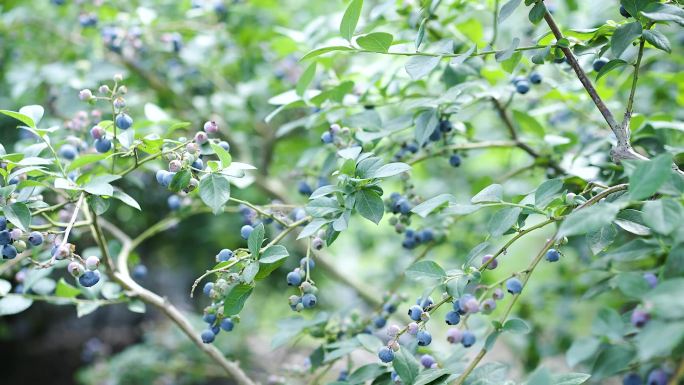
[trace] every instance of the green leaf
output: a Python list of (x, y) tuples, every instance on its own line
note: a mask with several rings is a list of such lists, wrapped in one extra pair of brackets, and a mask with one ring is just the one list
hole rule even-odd
[(684, 318), (684, 301), (681, 300), (682, 293), (684, 293), (684, 278), (676, 278), (661, 282), (653, 289), (645, 294), (643, 298), (644, 303), (650, 303), (652, 306), (651, 314), (657, 314), (660, 319), (679, 319)]
[(11, 117), (17, 120), (18, 120), (27, 126), (31, 128), (36, 128), (35, 123), (32, 118), (23, 114), (17, 112), (6, 110), (0, 110), (0, 113)]
[(16, 314), (21, 312), (25, 310), (30, 307), (34, 300), (29, 299), (17, 294), (8, 294), (0, 299), (0, 316)]
[(386, 367), (382, 365), (374, 363), (370, 363), (360, 367), (350, 374), (347, 381), (350, 384), (359, 384), (374, 379), (387, 371)]
[(509, 73), (513, 73), (513, 72), (519, 63), (523, 56), (521, 51), (515, 51), (511, 56), (511, 57), (501, 62), (501, 66), (503, 70)]
[(681, 25), (684, 25), (684, 11), (679, 7), (674, 5), (652, 2), (645, 7), (640, 13), (645, 17), (653, 21), (663, 21), (661, 22), (673, 21)]
[(104, 175), (98, 175), (94, 177), (87, 183), (83, 186), (83, 190), (89, 193), (94, 195), (107, 196), (112, 196), (114, 191), (113, 186), (109, 183), (122, 178), (118, 175), (102, 174)]
[(369, 177), (376, 178), (385, 178), (400, 174), (407, 171), (411, 170), (411, 166), (405, 163), (396, 162), (394, 163), (390, 163), (382, 166), (376, 171), (372, 173)]
[(591, 376), (591, 375), (583, 373), (566, 373), (564, 374), (558, 374), (552, 375), (552, 385), (580, 385), (585, 383)]
[(441, 207), (446, 207), (448, 203), (456, 202), (456, 198), (450, 194), (440, 194), (414, 207), (411, 211), (416, 214), (424, 218), (436, 210)]
[(246, 284), (239, 284), (234, 286), (228, 294), (224, 299), (224, 316), (230, 316), (238, 314), (243, 308), (246, 301), (251, 294), (253, 290), (253, 286)]
[(300, 96), (300, 97), (304, 95), (304, 93), (313, 79), (315, 75), (316, 71), (316, 63), (314, 60), (307, 68), (302, 74), (299, 79), (296, 86), (296, 94)]
[(474, 203), (501, 202), (503, 197), (503, 187), (498, 184), (493, 184), (486, 187), (471, 198), (471, 203)]
[(503, 324), (503, 330), (506, 331), (517, 334), (528, 334), (531, 330), (530, 326), (523, 320), (516, 318), (512, 318), (508, 320)]
[(540, 366), (530, 375), (525, 385), (547, 385), (551, 384), (551, 375), (550, 371), (546, 368), (542, 366)]
[(512, 110), (514, 121), (518, 123), (518, 124), (524, 132), (530, 132), (538, 137), (543, 138), (545, 134), (545, 131), (542, 125), (533, 117), (527, 113), (522, 111), (516, 110)]
[(558, 237), (576, 235), (590, 233), (610, 224), (616, 217), (620, 209), (620, 205), (604, 202), (572, 212), (562, 223), (559, 229)]
[(602, 77), (608, 73), (618, 68), (620, 68), (629, 64), (625, 61), (621, 59), (614, 59), (612, 60), (611, 60), (603, 66), (596, 76), (596, 81), (597, 81)]
[(129, 302), (127, 306), (128, 310), (135, 313), (144, 314), (146, 310), (146, 306), (144, 302), (138, 299), (134, 299)]
[(333, 221), (322, 218), (316, 218), (304, 227), (296, 239), (301, 239), (312, 235), (317, 232), (320, 228), (329, 223)]
[(371, 353), (376, 354), (379, 349), (384, 345), (382, 341), (377, 337), (371, 334), (362, 334), (357, 335), (356, 337), (359, 342), (365, 349)]
[(432, 280), (440, 280), (446, 277), (446, 272), (440, 265), (433, 261), (429, 260), (422, 260), (424, 261), (419, 261), (413, 264), (406, 270), (405, 275), (409, 278), (415, 280), (427, 279)]
[(573, 367), (588, 360), (596, 354), (601, 345), (601, 341), (595, 337), (589, 336), (575, 338), (572, 344), (566, 353), (566, 361), (569, 367)]
[[(23, 115), (30, 117), (36, 126), (40, 122), (44, 114), (44, 108), (39, 105), (28, 105), (20, 108), (18, 112)], [(42, 131), (47, 131), (46, 129)]]
[(224, 168), (229, 167), (232, 161), (232, 158), (229, 152), (219, 145), (216, 144), (212, 142), (210, 145), (212, 149), (216, 154), (221, 162), (221, 168)]
[(671, 45), (667, 37), (659, 31), (655, 30), (643, 30), (643, 36), (646, 41), (655, 47), (666, 52), (671, 53)]
[(497, 237), (503, 234), (515, 224), (517, 223), (519, 216), (523, 209), (519, 207), (507, 207), (497, 211), (491, 218), (488, 224), (488, 229), (492, 237)]
[(522, 0), (509, 0), (507, 3), (502, 6), (498, 16), (498, 23), (501, 23), (511, 15), (520, 4)]
[(397, 354), (395, 354), (395, 358), (392, 363), (394, 369), (402, 380), (402, 384), (409, 385), (413, 385), (420, 372), (420, 365), (413, 355), (406, 348), (401, 348)]
[(191, 178), (191, 173), (189, 169), (183, 169), (180, 171), (175, 173), (169, 186), (169, 190), (173, 192), (179, 192), (183, 189), (187, 187)]
[(4, 214), (9, 221), (17, 227), (24, 231), (28, 231), (30, 226), (31, 218), (31, 214), (29, 209), (23, 202), (17, 202), (4, 207)]
[(629, 179), (629, 192), (631, 200), (638, 200), (649, 197), (656, 193), (662, 184), (669, 179), (671, 173), (672, 157), (669, 153), (664, 153), (647, 161), (640, 161), (635, 169)]
[(328, 47), (324, 47), (312, 50), (303, 56), (299, 61), (302, 61), (322, 55), (330, 52), (339, 51), (351, 51), (355, 49), (345, 46), (330, 46)]
[(355, 208), (363, 217), (377, 224), (379, 223), (383, 216), (384, 212), (384, 204), (382, 198), (375, 191), (368, 189), (361, 189), (355, 195), (356, 199)]
[(245, 267), (242, 272), (242, 281), (248, 283), (250, 283), (254, 281), (260, 269), (260, 263), (256, 261), (250, 261)]
[(611, 51), (615, 57), (619, 58), (626, 49), (631, 45), (633, 41), (641, 36), (642, 32), (641, 22), (635, 21), (634, 22), (623, 24), (617, 27), (611, 39)]
[(502, 62), (511, 58), (514, 53), (516, 52), (515, 50), (517, 49), (520, 42), (520, 39), (516, 37), (516, 38), (513, 39), (511, 43), (506, 49), (499, 51), (498, 50), (495, 54), (495, 58), (497, 62)]
[(369, 51), (381, 53), (386, 53), (391, 45), (393, 40), (393, 36), (391, 34), (383, 32), (374, 32), (358, 37), (355, 42), (362, 48)]
[(420, 146), (424, 145), (428, 141), (430, 136), (437, 128), (439, 124), (439, 120), (436, 109), (430, 109), (420, 113), (415, 120), (415, 138), (419, 145)]
[(349, 4), (342, 18), (340, 25), (340, 33), (342, 37), (351, 42), (352, 35), (353, 36), (362, 10), (363, 0), (352, 0)]
[(0, 297), (2, 297), (8, 294), (11, 290), (12, 286), (10, 282), (6, 280), (2, 279), (0, 279)]
[(598, 381), (611, 376), (625, 369), (635, 356), (635, 352), (621, 345), (612, 345), (614, 346), (609, 346), (600, 352), (593, 366), (592, 373), (592, 379)]
[(604, 336), (612, 340), (620, 340), (623, 335), (625, 327), (621, 317), (614, 309), (605, 307), (600, 309), (597, 315), (592, 322), (592, 333), (597, 336)]
[(413, 56), (408, 59), (405, 66), (405, 69), (408, 75), (414, 80), (418, 80), (426, 76), (436, 68), (439, 64), (441, 60), (442, 56)]
[(77, 317), (80, 318), (92, 313), (93, 312), (98, 309), (100, 305), (99, 304), (98, 302), (79, 302), (76, 307), (77, 313)]
[(258, 272), (254, 279), (259, 280), (266, 278), (268, 276), (285, 262), (289, 254), (286, 248), (281, 245), (273, 245), (266, 249), (259, 258), (260, 267)]
[(530, 21), (534, 24), (538, 23), (543, 19), (546, 12), (546, 8), (542, 0), (538, 2), (536, 2), (532, 9), (530, 11), (528, 16)]
[(636, 343), (639, 348), (638, 352), (640, 360), (644, 361), (648, 361), (653, 358), (658, 357), (669, 357), (674, 349), (684, 340), (684, 322), (680, 321), (674, 322), (663, 322), (659, 320), (651, 320), (646, 325), (637, 335), (636, 339)]
[(108, 209), (110, 205), (110, 201), (99, 196), (91, 195), (87, 197), (88, 206), (93, 209), (94, 213), (99, 216), (105, 213)]
[(541, 208), (545, 208), (561, 191), (563, 187), (563, 181), (560, 179), (552, 179), (546, 181), (539, 186), (535, 192), (535, 206)]
[(114, 190), (112, 197), (117, 199), (130, 206), (137, 209), (137, 210), (141, 211), (141, 208), (137, 201), (129, 195), (122, 191), (118, 190)]
[(67, 168), (67, 171), (72, 171), (80, 168), (86, 165), (97, 162), (106, 158), (110, 155), (104, 154), (95, 153), (93, 154), (86, 154), (82, 155), (70, 162)]
[(643, 277), (643, 274), (634, 272), (625, 272), (618, 274), (615, 278), (615, 282), (619, 290), (628, 297), (636, 298), (640, 298), (651, 289), (650, 287)]
[(208, 205), (213, 211), (215, 215), (221, 212), (224, 205), (230, 199), (230, 184), (227, 178), (223, 175), (211, 173), (207, 175), (200, 181), (199, 190), (200, 197), (204, 203)]
[(259, 251), (264, 240), (265, 234), (265, 228), (263, 223), (259, 223), (259, 224), (255, 226), (253, 230), (250, 234), (248, 238), (248, 248), (254, 258), (259, 258)]
[(658, 200), (650, 201), (645, 202), (643, 208), (644, 216), (642, 214), (643, 222), (656, 232), (662, 234), (667, 235), (671, 233), (680, 226), (681, 223), (684, 222), (684, 210), (679, 202), (672, 199), (662, 199)]
[(419, 26), (415, 41), (415, 49), (418, 50), (424, 38), (425, 32), (425, 27), (428, 20), (428, 18), (423, 18)]

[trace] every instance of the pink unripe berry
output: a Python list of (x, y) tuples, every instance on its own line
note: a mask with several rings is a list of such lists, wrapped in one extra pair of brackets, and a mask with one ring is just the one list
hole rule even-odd
[(22, 236), (23, 232), (19, 229), (15, 228), (10, 233), (11, 238), (16, 241), (17, 240)]
[(207, 142), (208, 138), (207, 133), (203, 131), (200, 131), (196, 133), (194, 139), (198, 144), (203, 144)]
[(94, 256), (90, 256), (85, 260), (85, 265), (87, 269), (93, 271), (97, 269), (99, 265), (100, 261), (98, 257)]
[(496, 300), (499, 300), (503, 299), (504, 295), (504, 291), (500, 288), (496, 288), (493, 292), (492, 294), (492, 298)]
[(486, 269), (493, 270), (498, 266), (498, 261), (497, 259), (493, 259), (493, 255), (485, 255), (482, 259), (482, 265), (488, 264), (487, 265)]
[(178, 160), (173, 160), (169, 162), (169, 166), (168, 167), (170, 172), (179, 172), (182, 166), (181, 162)]
[(479, 304), (477, 300), (478, 299), (472, 298), (466, 301), (464, 305), (464, 311), (465, 309), (467, 313), (477, 313), (479, 310)]
[(84, 274), (85, 270), (85, 269), (81, 263), (75, 261), (71, 261), (73, 262), (70, 262), (67, 268), (69, 274), (76, 278), (77, 278)]
[(125, 107), (126, 105), (125, 99), (121, 97), (119, 97), (114, 100), (113, 105), (116, 109), (121, 109)]
[(108, 85), (101, 85), (98, 90), (100, 93), (105, 94), (106, 94), (110, 92), (110, 87), (109, 89)]
[(410, 335), (414, 335), (417, 334), (419, 327), (419, 326), (416, 322), (412, 322), (408, 324), (407, 331)]
[(399, 350), (400, 346), (398, 342), (397, 341), (393, 341), (387, 345), (395, 352)]
[(482, 308), (483, 312), (487, 314), (492, 312), (496, 307), (496, 301), (495, 303), (494, 299), (487, 299), (482, 302)]
[(390, 325), (387, 330), (387, 333), (389, 337), (395, 337), (399, 332), (400, 331), (400, 327), (398, 325), (394, 324), (392, 325)]
[(90, 133), (93, 139), (101, 139), (105, 134), (105, 129), (97, 125), (92, 127)]
[(79, 99), (83, 101), (88, 101), (92, 99), (93, 97), (92, 91), (89, 89), (84, 89), (79, 92)]
[(206, 121), (203, 127), (204, 131), (209, 134), (217, 133), (219, 130), (219, 128), (216, 122), (212, 120), (212, 121)]
[(453, 344), (461, 342), (462, 338), (462, 332), (460, 329), (456, 328), (451, 328), (447, 330), (447, 341)]
[(340, 132), (341, 128), (339, 124), (338, 124), (335, 123), (330, 126), (330, 130), (332, 134), (338, 134)]

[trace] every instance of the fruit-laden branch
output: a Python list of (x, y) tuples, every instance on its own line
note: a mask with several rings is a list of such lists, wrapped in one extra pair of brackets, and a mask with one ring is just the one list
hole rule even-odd
[[(121, 231), (113, 232), (123, 245), (117, 259), (116, 269), (113, 273), (113, 278), (134, 296), (149, 304), (158, 308), (187, 335), (194, 344), (224, 369), (227, 374), (233, 378), (239, 385), (257, 385), (254, 381), (244, 372), (236, 362), (230, 361), (214, 346), (209, 344), (204, 344), (186, 317), (172, 304), (166, 299), (136, 283), (129, 275), (127, 264), (128, 255), (132, 252), (131, 246), (132, 240)], [(98, 245), (104, 258), (112, 262), (105, 238), (95, 213), (91, 213), (93, 219), (92, 234)]]
[[(578, 78), (614, 134), (617, 140), (617, 144), (611, 151), (611, 155), (614, 162), (618, 163), (624, 159), (637, 159), (646, 160), (647, 158), (633, 150), (630, 141), (630, 131), (629, 124), (625, 125), (620, 125), (615, 119), (611, 112), (598, 94), (591, 81), (581, 67), (573, 53), (568, 47), (560, 47), (566, 57), (569, 64), (576, 74)], [(557, 40), (565, 38), (551, 14), (547, 11), (543, 17)]]

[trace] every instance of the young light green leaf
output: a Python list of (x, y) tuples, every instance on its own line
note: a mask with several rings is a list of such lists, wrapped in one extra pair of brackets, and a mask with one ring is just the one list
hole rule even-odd
[(656, 193), (662, 184), (669, 179), (671, 172), (672, 156), (668, 153), (663, 153), (650, 160), (644, 161), (640, 161), (630, 177), (629, 190), (630, 198), (634, 200), (639, 200), (650, 196)]
[(210, 145), (212, 149), (216, 154), (221, 162), (221, 166), (222, 168), (226, 168), (230, 166), (232, 161), (232, 158), (229, 152), (219, 145), (214, 143), (210, 143)]
[(385, 32), (374, 32), (358, 37), (355, 42), (362, 48), (369, 51), (381, 53), (386, 53), (391, 45), (393, 40), (393, 35)]
[(8, 116), (20, 121), (21, 122), (27, 126), (35, 129), (35, 123), (32, 118), (23, 114), (17, 112), (6, 110), (0, 110), (0, 114), (1, 113)]
[(477, 203), (498, 202), (502, 201), (503, 195), (503, 187), (498, 184), (493, 184), (486, 187), (471, 198), (471, 203)]
[(218, 214), (222, 209), (224, 205), (230, 198), (230, 184), (227, 178), (223, 175), (211, 173), (207, 175), (200, 181), (199, 190), (200, 197), (204, 203), (208, 205), (213, 210), (214, 214)]
[(300, 97), (304, 95), (304, 93), (314, 77), (316, 72), (316, 63), (314, 60), (307, 68), (302, 74), (299, 79), (296, 86), (296, 94), (300, 96)]
[(408, 268), (405, 273), (408, 278), (416, 280), (424, 279), (437, 280), (441, 279), (446, 277), (446, 273), (442, 267), (434, 261), (428, 260), (423, 260), (415, 263)]
[(341, 21), (340, 28), (340, 33), (342, 37), (351, 42), (352, 35), (353, 36), (362, 10), (363, 0), (352, 0), (349, 4), (345, 12)]
[(408, 59), (405, 65), (405, 69), (408, 75), (414, 80), (418, 80), (426, 76), (439, 65), (442, 56), (413, 56)]
[(354, 49), (349, 47), (343, 46), (331, 46), (327, 47), (323, 47), (310, 51), (299, 60), (302, 61), (316, 57), (330, 52), (339, 51), (351, 51)]
[(243, 308), (246, 301), (251, 294), (253, 290), (253, 286), (246, 284), (239, 284), (234, 286), (225, 298), (224, 301), (224, 316), (230, 316), (238, 314)]

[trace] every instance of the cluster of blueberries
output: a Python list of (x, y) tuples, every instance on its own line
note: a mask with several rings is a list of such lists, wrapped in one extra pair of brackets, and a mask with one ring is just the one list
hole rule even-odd
[[(438, 127), (430, 134), (429, 139), (432, 142), (437, 142), (441, 140), (443, 136), (445, 136), (453, 130), (453, 124), (448, 118), (442, 117), (439, 122)], [(419, 147), (416, 142), (410, 141), (412, 142), (403, 142), (400, 148), (393, 156), (393, 161), (400, 161), (406, 158), (410, 154), (415, 154), (419, 151)], [(449, 157), (449, 164), (453, 167), (459, 167), (461, 164), (461, 157), (455, 153)]]
[[(204, 343), (210, 343), (214, 341), (215, 337), (221, 330), (232, 331), (236, 320), (230, 317), (223, 317), (222, 312), (222, 307), (218, 306), (221, 302), (216, 300), (222, 297), (226, 293), (229, 288), (229, 282), (225, 279), (221, 278), (214, 282), (207, 282), (203, 288), (203, 294), (215, 301), (212, 305), (206, 308), (203, 319), (208, 325), (208, 329), (202, 331), (200, 337)], [(217, 263), (235, 260), (235, 253), (229, 249), (221, 249), (214, 258)]]
[[(391, 315), (397, 311), (397, 302), (399, 302), (399, 297), (393, 296), (388, 298), (383, 305), (381, 311), (372, 318), (372, 322), (374, 326), (378, 329), (385, 327), (387, 320)], [(369, 330), (366, 331), (369, 332)]]
[[(77, 278), (80, 284), (85, 287), (92, 287), (100, 281), (101, 277), (100, 273), (98, 269), (100, 262), (99, 258), (95, 256), (88, 256), (83, 263), (73, 260), (67, 267), (67, 271), (75, 278)], [(61, 255), (66, 251), (57, 247), (56, 245), (52, 255)], [(71, 248), (71, 245), (67, 244), (64, 246)]]
[(349, 133), (347, 128), (342, 129), (340, 125), (335, 123), (330, 125), (329, 129), (323, 132), (321, 136), (321, 141), (325, 144), (330, 144), (334, 143), (336, 137), (341, 133)]
[(32, 246), (36, 247), (41, 245), (44, 240), (43, 234), (37, 231), (30, 232), (29, 234), (25, 234), (21, 229), (16, 228), (12, 229), (8, 229), (8, 222), (4, 216), (0, 218), (0, 246), (2, 257), (2, 259), (12, 259), (16, 257), (18, 253), (23, 252), (27, 247), (27, 243)]
[[(133, 125), (133, 119), (125, 112), (126, 102), (123, 96), (127, 91), (126, 86), (120, 86), (112, 90), (106, 85), (102, 85), (98, 88), (98, 92), (109, 97), (113, 98), (112, 104), (115, 111), (114, 123), (119, 130), (127, 130)], [(94, 141), (94, 147), (98, 153), (107, 153), (113, 148), (112, 140), (107, 137), (107, 133), (103, 127), (96, 125), (90, 129), (90, 134)], [(97, 99), (90, 89), (84, 89), (79, 92), (79, 97), (82, 101), (91, 102)], [(65, 145), (60, 148), (60, 155), (66, 159), (73, 160), (77, 154)], [(119, 82), (123, 79), (122, 75), (118, 74), (114, 78), (115, 82)]]
[(514, 78), (512, 82), (515, 87), (516, 91), (521, 94), (525, 94), (528, 93), (531, 87), (530, 84), (534, 84), (534, 85), (542, 83), (542, 77), (538, 72), (533, 72), (527, 78), (520, 76)]
[(286, 275), (286, 281), (288, 286), (294, 286), (299, 287), (300, 293), (302, 295), (291, 295), (288, 299), (291, 310), (299, 312), (304, 309), (309, 309), (315, 307), (318, 301), (316, 295), (319, 289), (308, 278), (310, 272), (315, 266), (315, 261), (309, 257), (305, 257), (300, 260), (300, 267), (296, 268)]
[(623, 385), (667, 385), (670, 378), (670, 374), (665, 370), (661, 368), (655, 368), (649, 372), (646, 383), (645, 384), (642, 377), (639, 373), (633, 372), (628, 373), (623, 379)]

